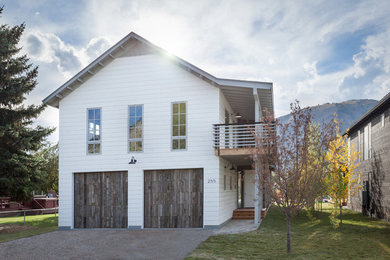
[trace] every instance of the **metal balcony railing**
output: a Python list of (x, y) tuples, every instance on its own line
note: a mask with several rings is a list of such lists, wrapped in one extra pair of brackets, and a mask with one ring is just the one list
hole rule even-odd
[(219, 149), (217, 150), (224, 149), (247, 148), (256, 146), (255, 136), (260, 136), (271, 129), (274, 131), (274, 125), (271, 125), (271, 127), (264, 127), (266, 124), (259, 122), (255, 123), (241, 124), (213, 124), (213, 136), (214, 148)]

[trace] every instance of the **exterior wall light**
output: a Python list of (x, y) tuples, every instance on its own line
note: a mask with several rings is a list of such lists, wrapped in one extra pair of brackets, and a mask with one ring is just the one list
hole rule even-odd
[(132, 156), (130, 161), (129, 164), (136, 164), (137, 160), (133, 157), (135, 156)]

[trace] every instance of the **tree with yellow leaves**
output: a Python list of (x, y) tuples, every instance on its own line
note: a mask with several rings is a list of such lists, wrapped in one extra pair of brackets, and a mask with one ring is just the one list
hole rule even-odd
[(354, 196), (361, 188), (360, 181), (360, 174), (356, 174), (355, 170), (358, 166), (358, 161), (359, 153), (355, 151), (354, 146), (349, 147), (346, 137), (340, 135), (337, 120), (335, 120), (337, 128), (337, 134), (335, 139), (331, 143), (327, 152), (327, 158), (329, 162), (328, 171), (328, 175), (326, 179), (328, 190), (328, 194), (335, 200), (334, 205), (336, 210), (339, 206), (340, 214), (340, 224), (342, 224), (342, 209), (343, 203), (348, 199), (348, 195)]

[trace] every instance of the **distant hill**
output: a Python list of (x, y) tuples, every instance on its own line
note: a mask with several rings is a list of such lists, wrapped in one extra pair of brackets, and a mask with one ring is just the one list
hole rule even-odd
[[(377, 100), (367, 99), (361, 99), (359, 100), (350, 100), (339, 103), (328, 103), (311, 107), (314, 121), (320, 123), (324, 121), (328, 121), (333, 118), (334, 113), (337, 113), (337, 117), (342, 123), (342, 133), (349, 127), (360, 117), (365, 113), (378, 102)], [(278, 118), (282, 123), (286, 123), (290, 119), (291, 115), (287, 114)]]

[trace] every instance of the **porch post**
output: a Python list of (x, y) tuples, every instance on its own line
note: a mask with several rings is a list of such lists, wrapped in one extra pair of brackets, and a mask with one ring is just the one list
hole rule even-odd
[[(260, 181), (260, 166), (256, 157), (255, 160), (255, 187), (254, 192), (255, 192), (254, 196), (255, 200), (255, 214), (254, 223), (256, 224), (260, 223), (261, 217), (260, 213), (261, 213), (263, 199), (262, 200), (263, 194), (262, 195), (263, 190)], [(253, 88), (253, 92), (255, 103), (255, 122), (261, 121), (260, 120), (261, 116), (260, 103), (257, 90), (256, 88)], [(255, 134), (258, 135), (260, 130), (258, 125), (256, 125), (255, 130)]]
[(260, 212), (261, 214), (261, 210), (263, 207), (262, 203), (263, 201), (262, 197), (263, 197), (261, 185), (260, 180), (259, 168), (260, 166), (256, 159), (255, 164), (255, 187), (254, 192), (255, 192), (254, 196), (255, 200), (255, 214), (254, 223), (256, 224), (260, 223), (261, 217)]

